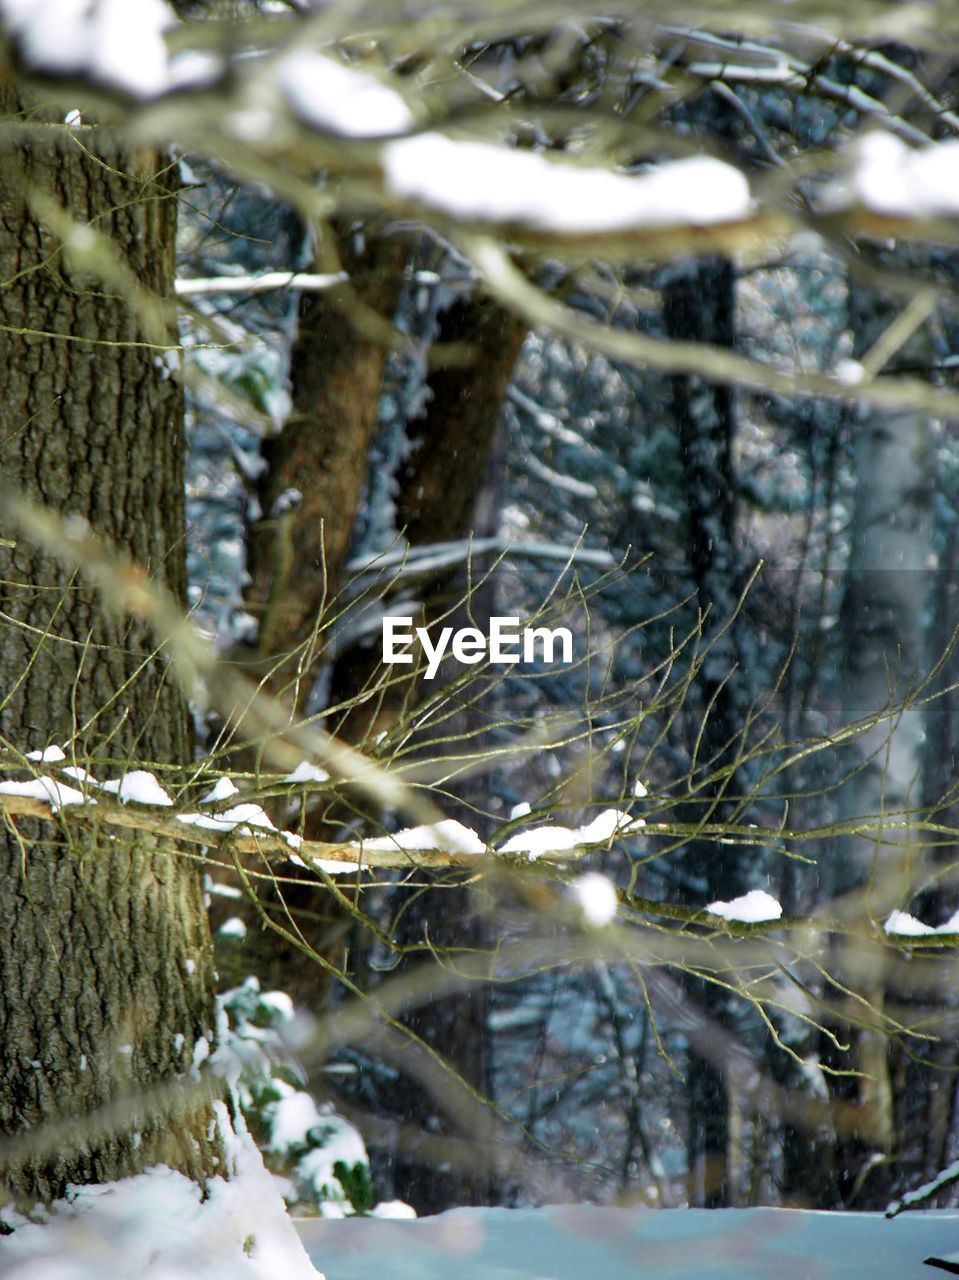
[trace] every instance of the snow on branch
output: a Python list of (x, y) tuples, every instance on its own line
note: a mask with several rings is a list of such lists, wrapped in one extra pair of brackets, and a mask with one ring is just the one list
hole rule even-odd
[[(308, 213), (326, 216), (339, 202), (404, 214), (448, 229), (494, 229), (535, 250), (667, 259), (691, 252), (756, 250), (810, 226), (857, 234), (890, 233), (928, 239), (949, 238), (959, 207), (959, 143), (935, 143), (899, 120), (854, 87), (844, 87), (848, 104), (884, 127), (839, 152), (834, 178), (807, 179), (812, 211), (799, 218), (785, 190), (754, 191), (740, 168), (707, 153), (663, 161), (670, 145), (665, 133), (655, 161), (638, 172), (518, 147), (506, 140), (442, 130), (443, 121), (421, 130), (414, 81), (347, 62), (331, 50), (308, 48), (309, 27), (293, 15), (275, 24), (278, 49), (228, 57), (201, 46), (201, 25), (181, 24), (163, 0), (0, 0), (0, 32), (5, 33), (19, 70), (48, 92), (88, 98), (95, 109), (105, 99), (123, 110), (112, 126), (139, 142), (182, 144), (227, 164), (242, 181), (265, 182)], [(693, 51), (712, 52), (715, 61), (693, 60), (693, 69), (706, 76), (782, 81), (802, 92), (830, 93), (821, 75), (810, 88), (807, 63), (776, 46), (675, 29)], [(272, 273), (217, 281), (181, 281), (179, 295), (330, 286), (335, 279), (303, 274)], [(350, 179), (346, 185), (316, 187), (319, 171)]]
[(612, 554), (602, 549), (560, 544), (536, 540), (519, 540), (507, 535), (485, 537), (401, 547), (355, 557), (346, 564), (346, 571), (352, 575), (376, 574), (388, 571), (398, 577), (413, 576), (445, 569), (479, 555), (494, 553), (510, 558), (569, 562), (602, 569), (613, 569), (620, 563)]
[[(279, 830), (259, 804), (243, 800), (221, 807), (240, 794), (230, 779), (222, 778), (203, 798), (201, 809), (172, 813), (173, 801), (150, 771), (134, 770), (113, 781), (98, 782), (88, 771), (58, 764), (63, 758), (47, 751), (43, 762), (53, 767), (50, 773), (22, 781), (0, 779), (0, 810), (8, 815), (62, 821), (71, 826), (112, 825), (171, 840), (225, 850), (286, 858), (303, 867), (331, 874), (354, 874), (362, 870), (420, 867), (476, 867), (478, 858), (521, 855), (519, 861), (568, 862), (600, 846), (607, 846), (613, 837), (637, 833), (643, 821), (609, 809), (581, 828), (543, 827), (513, 838), (497, 851), (486, 845), (475, 832), (450, 818), (384, 836), (334, 843), (305, 840), (292, 831)], [(326, 781), (324, 772), (304, 763), (284, 780), (289, 785)], [(82, 773), (83, 791), (61, 781), (59, 775), (75, 778)]]
[(241, 293), (254, 293), (285, 289), (293, 289), (301, 291), (324, 291), (350, 280), (345, 272), (321, 274), (276, 271), (253, 274), (223, 275), (215, 277), (183, 278), (175, 281), (175, 293), (180, 297)]
[(637, 227), (661, 228), (687, 223), (698, 226), (748, 219), (754, 208), (747, 179), (737, 168), (709, 156), (698, 156), (659, 165), (637, 176), (553, 161), (538, 153), (511, 149), (501, 144), (455, 139), (434, 131), (387, 144), (383, 149), (382, 161), (387, 191), (461, 221), (530, 226), (563, 234), (599, 234)]

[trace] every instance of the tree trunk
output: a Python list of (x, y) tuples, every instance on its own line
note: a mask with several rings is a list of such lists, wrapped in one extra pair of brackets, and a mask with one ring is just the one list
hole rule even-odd
[[(469, 364), (437, 367), (427, 379), (431, 394), (425, 414), (409, 425), (410, 450), (399, 477), (396, 520), (414, 546), (494, 533), (500, 520), (494, 447), (508, 385), (527, 330), (518, 318), (483, 296), (457, 300), (440, 318), (439, 343), (470, 343), (476, 354)], [(403, 1021), (481, 1097), (488, 1096), (490, 1085), (486, 986), (474, 983), (459, 994), (421, 1003)], [(397, 937), (401, 943), (421, 942), (427, 936), (436, 948), (483, 947), (487, 930), (467, 888), (451, 887), (439, 892), (408, 891), (399, 897)], [(386, 1161), (395, 1192), (422, 1213), (436, 1213), (456, 1204), (490, 1202), (491, 1188), (486, 1168), (438, 1168), (399, 1149), (389, 1152)], [(487, 1114), (462, 1087), (447, 1079), (424, 1086), (415, 1073), (404, 1072), (389, 1102), (405, 1119), (436, 1133), (454, 1133), (462, 1126), (466, 1137), (482, 1141)], [(386, 727), (412, 702), (409, 682), (398, 682), (381, 696), (359, 704), (344, 726), (347, 737), (357, 741)], [(354, 696), (374, 681), (381, 654), (378, 647), (357, 649), (337, 663), (333, 695), (338, 699)], [(426, 626), (445, 614), (466, 589), (467, 576), (462, 568), (441, 574), (422, 590)], [(444, 618), (444, 625), (482, 627), (492, 612), (492, 584), (488, 582), (473, 591), (469, 607)], [(478, 729), (481, 713), (469, 706), (447, 731)], [(448, 802), (444, 810), (470, 824), (475, 818)], [(408, 1057), (419, 1060), (423, 1051), (413, 1048)], [(414, 967), (426, 963), (422, 957), (412, 960)]]
[[(178, 1103), (151, 1104), (150, 1089), (175, 1084), (204, 1037), (212, 1047), (214, 970), (198, 868), (158, 841), (62, 833), (52, 824), (6, 822), (0, 836), (0, 892), (8, 917), (0, 938), (0, 1131), (42, 1139), (61, 1119), (86, 1117), (86, 1127), (57, 1130), (53, 1148), (28, 1147), (8, 1159), (0, 1174), (5, 1189), (32, 1203), (60, 1197), (68, 1182), (98, 1182), (139, 1172), (161, 1161), (199, 1180), (216, 1170), (219, 1147), (211, 1135), (209, 1107), (183, 1089)], [(156, 152), (88, 154), (59, 128), (60, 145), (34, 142), (5, 152), (0, 187), (0, 317), (4, 334), (0, 374), (0, 472), (6, 485), (62, 513), (83, 518), (183, 599), (185, 583), (182, 405), (180, 388), (127, 302), (100, 281), (70, 268), (55, 238), (28, 207), (26, 193), (41, 193), (110, 237), (136, 280), (163, 298), (172, 298), (176, 219), (175, 167)], [(183, 697), (146, 626), (108, 613), (96, 591), (20, 539), (12, 550), (0, 544), (0, 734), (23, 752), (56, 743), (103, 779), (136, 763), (185, 764), (191, 756), (190, 720)], [(0, 100), (5, 116), (23, 109), (7, 90)]]
[[(339, 588), (368, 469), (370, 449), (377, 426), (381, 385), (388, 349), (381, 336), (364, 331), (359, 319), (350, 313), (349, 294), (340, 289), (303, 294), (291, 366), (292, 412), (278, 435), (265, 442), (263, 452), (268, 465), (259, 489), (262, 517), (251, 530), (249, 550), (250, 585), (246, 602), (260, 619), (256, 656), (265, 660), (292, 648)], [(368, 228), (362, 235), (341, 227), (338, 242), (340, 260), (349, 273), (353, 295), (363, 305), (392, 321), (400, 289), (406, 246), (401, 239), (387, 237)]]
[[(672, 378), (672, 396), (683, 474), (688, 562), (700, 612), (710, 611), (702, 626), (702, 640), (711, 646), (696, 684), (696, 715), (707, 715), (700, 744), (699, 767), (716, 767), (743, 722), (736, 675), (730, 676), (738, 660), (734, 627), (717, 636), (733, 615), (742, 585), (736, 542), (736, 499), (732, 447), (735, 427), (731, 391), (694, 375)], [(713, 1064), (691, 1053), (688, 1083), (689, 1111), (687, 1141), (690, 1204), (718, 1208), (737, 1202), (735, 1135), (730, 1126), (731, 1103), (723, 1076)], [(730, 262), (720, 259), (704, 259), (668, 268), (664, 292), (664, 322), (669, 338), (732, 346), (734, 338), (734, 275)], [(745, 852), (703, 840), (692, 840), (683, 852), (683, 878), (696, 886), (691, 900), (729, 899), (745, 891)], [(713, 984), (689, 980), (689, 990), (712, 1016), (727, 1025), (731, 1017), (729, 997)], [(694, 822), (704, 819), (704, 805), (690, 805), (686, 820)], [(719, 822), (729, 806), (719, 801), (709, 820)]]
[[(929, 584), (927, 566), (931, 547), (928, 511), (929, 423), (917, 413), (879, 414), (861, 410), (856, 421), (854, 464), (856, 482), (850, 551), (841, 617), (844, 721), (860, 720), (902, 699), (923, 673), (925, 655), (924, 618)], [(840, 1190), (844, 1202), (858, 1208), (884, 1207), (892, 1189), (890, 1158), (897, 1144), (888, 1043), (879, 1031), (863, 1030), (855, 1034), (855, 1065), (861, 1073), (856, 1088), (865, 1119), (861, 1132), (842, 1140), (837, 1165), (846, 1174)], [(839, 805), (844, 818), (888, 814), (895, 823), (919, 803), (923, 729), (923, 710), (915, 706), (870, 728), (858, 742), (858, 759), (864, 763), (844, 782)], [(871, 908), (880, 918), (899, 902), (903, 875), (919, 869), (920, 851), (909, 826), (873, 837), (848, 839), (835, 889), (841, 891), (868, 883), (875, 886)], [(850, 294), (850, 318), (856, 359), (867, 353), (898, 311), (898, 303), (888, 304), (866, 289), (854, 288)], [(837, 972), (881, 1011), (885, 1000), (886, 978), (874, 960), (859, 962), (853, 942), (839, 956)]]

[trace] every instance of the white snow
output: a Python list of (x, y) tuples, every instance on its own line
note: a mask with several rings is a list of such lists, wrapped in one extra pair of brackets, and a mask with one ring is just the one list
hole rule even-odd
[(475, 831), (452, 819), (443, 819), (434, 824), (428, 824), (404, 830), (391, 835), (362, 840), (361, 847), (366, 850), (442, 850), (447, 852), (480, 855), (486, 853), (486, 846)]
[(781, 904), (764, 890), (753, 890), (730, 901), (713, 901), (705, 908), (708, 912), (728, 920), (749, 923), (756, 923), (779, 919), (783, 913)]
[(375, 1218), (388, 1219), (416, 1219), (417, 1215), (414, 1208), (401, 1200), (382, 1201), (369, 1211), (369, 1215)]
[(364, 871), (371, 874), (373, 869), (355, 862), (313, 858), (310, 865), (323, 871), (329, 875), (354, 874)]
[(101, 785), (94, 776), (81, 766), (64, 766), (62, 772), (78, 781), (83, 782), (98, 787)]
[(383, 149), (382, 161), (387, 187), (397, 196), (436, 209), (459, 220), (526, 225), (564, 233), (610, 232), (629, 228), (711, 224), (748, 217), (753, 207), (747, 180), (737, 168), (705, 155), (666, 163), (635, 176), (552, 161), (540, 154), (486, 142), (458, 140), (433, 131), (388, 143)]
[(577, 830), (558, 825), (550, 824), (522, 831), (512, 836), (499, 848), (498, 853), (526, 853), (531, 861), (547, 853), (567, 851), (574, 848), (577, 843)]
[(513, 806), (510, 811), (509, 817), (511, 821), (527, 815), (531, 812), (531, 806), (529, 802), (523, 801)]
[(842, 386), (855, 386), (861, 384), (867, 374), (862, 364), (855, 360), (845, 358), (837, 361), (833, 371), (836, 379)]
[(913, 916), (905, 912), (894, 910), (887, 919), (884, 925), (884, 929), (887, 934), (893, 934), (903, 936), (916, 936), (932, 934), (935, 932), (933, 928), (921, 922)]
[(937, 934), (946, 934), (959, 933), (959, 911), (956, 911), (948, 920), (934, 930)]
[(314, 128), (353, 137), (383, 137), (405, 132), (415, 125), (415, 119), (404, 99), (399, 93), (368, 73), (345, 65), (331, 58), (309, 50), (298, 49), (283, 57), (276, 68), (280, 90), (290, 108), (307, 124)]
[(0, 15), (8, 32), (17, 40), (23, 61), (41, 71), (59, 75), (85, 74), (137, 97), (148, 98), (164, 92), (171, 84), (168, 53), (163, 33), (177, 23), (174, 13), (164, 0), (35, 0), (0, 0)]
[(214, 786), (201, 797), (200, 803), (207, 804), (219, 802), (230, 798), (239, 793), (239, 789), (229, 777), (224, 776), (218, 779)]
[(292, 999), (287, 992), (276, 990), (266, 991), (260, 994), (260, 1004), (275, 1013), (282, 1022), (291, 1022), (295, 1012)]
[(59, 763), (67, 758), (65, 753), (62, 748), (57, 745), (50, 745), (41, 751), (37, 750), (26, 753), (26, 759), (42, 763)]
[(318, 1106), (312, 1095), (274, 1076), (270, 1086), (281, 1096), (263, 1107), (263, 1118), (269, 1129), (268, 1150), (296, 1155), (295, 1181), (308, 1184), (325, 1217), (340, 1217), (352, 1214), (354, 1210), (335, 1170), (335, 1165), (341, 1161), (349, 1170), (355, 1165), (368, 1166), (369, 1158), (361, 1136), (351, 1124), (333, 1111), (329, 1104)]
[(959, 1214), (955, 1210), (907, 1214), (888, 1221), (882, 1214), (807, 1212), (791, 1209), (658, 1209), (571, 1204), (542, 1208), (464, 1208), (409, 1222), (351, 1218), (343, 1221), (300, 1221), (299, 1230), (312, 1256), (337, 1280), (421, 1280), (430, 1275), (449, 1280), (593, 1280), (812, 1280), (848, 1280), (866, 1275), (872, 1280), (925, 1280), (944, 1274), (925, 1264), (924, 1259), (954, 1252), (959, 1238)]
[[(329, 859), (312, 858), (309, 865), (295, 853), (289, 858), (293, 863), (306, 869), (315, 868), (323, 871), (329, 875), (355, 874), (364, 870), (370, 874), (372, 869), (368, 867), (362, 867), (359, 863), (351, 861), (340, 861)], [(303, 838), (296, 833), (284, 829), (280, 834), (293, 849), (298, 849), (303, 844)]]
[(206, 814), (194, 812), (177, 815), (177, 821), (214, 831), (229, 832), (239, 828), (239, 834), (252, 834), (249, 827), (256, 827), (275, 832), (277, 829), (260, 805), (248, 802), (232, 807), (218, 814)]
[(901, 936), (950, 935), (959, 932), (959, 911), (955, 912), (945, 923), (936, 927), (929, 926), (910, 914), (894, 909), (884, 923), (884, 930), (887, 934)]
[(915, 149), (887, 131), (873, 131), (858, 140), (855, 148), (853, 168), (841, 191), (840, 201), (859, 203), (874, 212), (889, 217), (922, 218), (954, 216), (959, 212), (959, 140), (950, 140)]
[(323, 1144), (313, 1148), (300, 1158), (296, 1167), (297, 1176), (312, 1185), (314, 1197), (322, 1199), (321, 1212), (326, 1216), (340, 1216), (353, 1213), (353, 1209), (337, 1177), (334, 1167), (340, 1161), (350, 1170), (357, 1164), (368, 1166), (369, 1159), (361, 1136), (351, 1124), (331, 1111), (316, 1114), (312, 1136)]
[(903, 1195), (902, 1199), (892, 1202), (887, 1208), (886, 1212), (887, 1216), (892, 1216), (911, 1206), (922, 1203), (930, 1198), (943, 1188), (952, 1184), (959, 1180), (959, 1159), (937, 1173), (935, 1177), (924, 1184)]
[(644, 825), (644, 820), (634, 818), (626, 812), (610, 808), (603, 811), (587, 825), (577, 828), (550, 824), (520, 832), (510, 838), (497, 852), (504, 853), (526, 853), (531, 861), (549, 853), (567, 851), (583, 845), (604, 844), (616, 834), (624, 835), (632, 833)]
[(16, 1231), (0, 1240), (0, 1272), (6, 1280), (129, 1280), (133, 1275), (148, 1280), (179, 1280), (190, 1275), (206, 1280), (322, 1280), (322, 1274), (313, 1267), (272, 1179), (239, 1117), (232, 1127), (223, 1102), (215, 1102), (218, 1127), (225, 1144), (231, 1176), (210, 1178), (205, 1199), (200, 1186), (163, 1165), (123, 1181), (69, 1189), (66, 1199), (53, 1206), (47, 1222), (31, 1223), (5, 1208), (3, 1217), (15, 1219)]
[(0, 781), (0, 793), (5, 794), (36, 798), (50, 805), (52, 812), (69, 805), (88, 804), (96, 804), (96, 800), (67, 785), (56, 781), (47, 775), (21, 782), (13, 781)]
[(235, 938), (241, 940), (245, 938), (247, 934), (247, 927), (244, 921), (238, 917), (232, 917), (227, 920), (219, 927), (218, 932), (222, 936)]
[(264, 1107), (264, 1116), (270, 1128), (269, 1150), (282, 1151), (295, 1146), (308, 1146), (310, 1142), (310, 1132), (320, 1125), (321, 1117), (311, 1094), (295, 1088), (278, 1078), (272, 1085), (280, 1094), (280, 1098)]
[(293, 784), (312, 782), (322, 783), (329, 780), (329, 775), (326, 770), (303, 759), (294, 770), (283, 779), (284, 783)]
[(632, 790), (633, 795), (638, 798), (645, 798), (648, 794), (647, 788), (641, 780), (637, 778), (634, 783)]
[(181, 49), (173, 54), (169, 62), (169, 74), (172, 84), (177, 87), (203, 85), (217, 79), (224, 71), (224, 60), (217, 54), (206, 50), (190, 49)]
[(570, 884), (568, 888), (582, 914), (584, 922), (592, 928), (602, 928), (612, 922), (616, 915), (618, 904), (615, 886), (607, 877), (599, 873), (589, 872)]
[(100, 784), (103, 790), (117, 794), (121, 802), (131, 802), (169, 807), (174, 803), (167, 792), (161, 787), (156, 778), (151, 772), (143, 770), (134, 770), (124, 774), (119, 780), (108, 780)]
[(601, 812), (592, 822), (579, 829), (577, 844), (595, 844), (604, 843), (617, 833), (623, 834), (645, 825), (643, 819), (635, 819), (627, 812), (611, 808)]

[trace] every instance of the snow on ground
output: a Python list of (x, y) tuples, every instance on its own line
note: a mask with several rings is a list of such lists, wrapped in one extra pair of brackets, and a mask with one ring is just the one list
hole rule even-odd
[(728, 920), (746, 923), (759, 923), (781, 918), (783, 913), (781, 904), (764, 890), (753, 890), (730, 901), (713, 901), (705, 908), (708, 912)]
[(640, 227), (662, 227), (686, 224), (705, 225), (749, 217), (753, 207), (748, 182), (738, 168), (704, 155), (659, 165), (641, 174), (629, 175), (553, 161), (537, 153), (487, 142), (455, 139), (433, 131), (386, 144), (381, 155), (387, 187), (398, 196), (462, 220), (525, 225), (568, 234), (617, 231)]
[(959, 1212), (918, 1213), (889, 1220), (880, 1214), (826, 1213), (776, 1209), (720, 1210), (651, 1210), (568, 1205), (541, 1209), (461, 1209), (408, 1222), (353, 1218), (345, 1221), (300, 1221), (297, 1226), (310, 1255), (330, 1280), (450, 1280), (689, 1280), (863, 1280), (931, 1280), (942, 1273), (924, 1264), (926, 1257), (954, 1252), (959, 1242)]
[(277, 1187), (245, 1137), (232, 1155), (237, 1174), (231, 1182), (213, 1179), (209, 1200), (201, 1205), (198, 1189), (184, 1177), (161, 1167), (135, 1179), (79, 1191), (71, 1204), (58, 1206), (47, 1224), (20, 1226), (13, 1236), (0, 1240), (0, 1271), (6, 1280), (193, 1280), (312, 1280), (321, 1275), (337, 1280), (509, 1280), (715, 1280), (862, 1280), (929, 1280), (937, 1274), (924, 1260), (954, 1254), (959, 1237), (959, 1213), (952, 1211), (917, 1213), (890, 1220), (879, 1214), (805, 1212), (779, 1209), (713, 1210), (653, 1210), (570, 1205), (539, 1209), (458, 1209), (431, 1218), (409, 1219), (407, 1206), (380, 1204), (369, 1218), (304, 1218), (293, 1225), (284, 1211)]
[(54, 1206), (46, 1222), (32, 1224), (4, 1210), (4, 1217), (16, 1220), (14, 1235), (0, 1239), (0, 1275), (10, 1280), (185, 1280), (323, 1280), (311, 1263), (285, 1208), (279, 1190), (240, 1120), (235, 1134), (222, 1103), (216, 1103), (220, 1130), (224, 1133), (232, 1177), (210, 1179), (206, 1201), (197, 1185), (163, 1165), (124, 1181), (72, 1189), (66, 1200)]

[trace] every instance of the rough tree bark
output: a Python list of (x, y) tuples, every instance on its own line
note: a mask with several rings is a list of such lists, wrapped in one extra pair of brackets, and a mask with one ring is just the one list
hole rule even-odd
[[(95, 1182), (130, 1175), (163, 1161), (197, 1179), (215, 1172), (219, 1157), (208, 1104), (174, 1089), (202, 1036), (213, 1044), (213, 963), (197, 865), (146, 839), (128, 842), (103, 833), (71, 840), (48, 825), (25, 821), (0, 829), (0, 892), (7, 916), (0, 938), (0, 1129), (9, 1137), (44, 1136), (65, 1117), (86, 1117), (87, 1129), (58, 1131), (54, 1153), (7, 1148), (0, 1185), (33, 1203), (58, 1197), (68, 1182)], [(162, 297), (173, 297), (177, 169), (156, 152), (91, 154), (61, 128), (51, 144), (7, 145), (0, 170), (0, 471), (4, 484), (62, 513), (78, 517), (131, 555), (181, 598), (185, 593), (182, 403), (180, 389), (125, 300), (69, 266), (58, 242), (27, 202), (38, 193), (64, 206), (74, 220), (109, 235), (138, 281)], [(190, 760), (191, 738), (187, 706), (145, 626), (109, 615), (99, 597), (47, 555), (36, 552), (3, 520), (0, 575), (0, 735), (20, 751), (56, 743), (115, 777), (127, 763), (183, 764)], [(0, 107), (5, 118), (25, 110), (11, 90), (2, 89)], [(149, 1091), (168, 1084), (180, 1101), (151, 1105)]]

